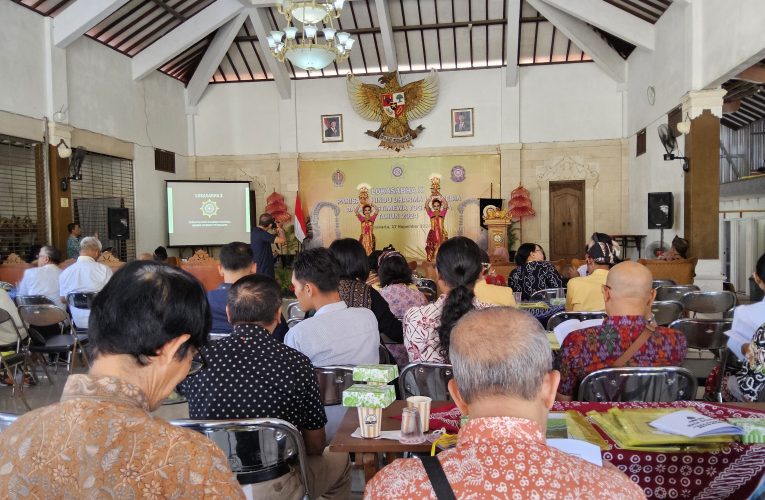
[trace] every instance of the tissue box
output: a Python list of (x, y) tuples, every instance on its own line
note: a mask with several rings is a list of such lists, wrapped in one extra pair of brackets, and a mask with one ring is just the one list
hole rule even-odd
[(371, 386), (364, 384), (355, 384), (343, 391), (342, 405), (346, 407), (386, 408), (395, 400), (395, 388), (390, 385), (383, 385)]
[(353, 368), (353, 381), (370, 382), (383, 384), (387, 384), (397, 378), (399, 374), (397, 365), (387, 365), (379, 364), (377, 365), (359, 365)]
[(740, 428), (744, 431), (744, 435), (741, 436), (742, 443), (747, 444), (765, 444), (765, 418), (729, 418), (727, 421)]

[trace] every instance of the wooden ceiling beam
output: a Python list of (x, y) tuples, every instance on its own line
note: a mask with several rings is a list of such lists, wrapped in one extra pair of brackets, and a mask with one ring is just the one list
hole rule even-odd
[(127, 0), (80, 0), (73, 3), (53, 19), (53, 43), (60, 48), (65, 48), (81, 36), (126, 4)]
[(192, 108), (198, 105), (213, 75), (230, 48), (235, 37), (244, 23), (248, 15), (245, 10), (218, 30), (196, 69), (186, 89), (186, 103), (188, 108)]
[(218, 0), (213, 3), (135, 55), (132, 60), (132, 75), (135, 80), (142, 79), (169, 60), (173, 58), (195, 43), (238, 15), (244, 8), (241, 3), (236, 0)]
[(393, 31), (390, 16), (389, 6), (387, 0), (375, 0), (376, 11), (382, 40), (383, 50), (386, 65), (389, 72), (398, 70), (397, 54), (393, 36)]
[(735, 79), (755, 83), (761, 84), (765, 83), (765, 64), (758, 63), (736, 75)]
[(506, 0), (506, 10), (507, 14), (506, 29), (506, 55), (507, 59), (506, 76), (506, 86), (510, 87), (514, 87), (518, 85), (519, 77), (519, 68), (518, 64), (519, 50), (520, 26), (519, 22), (521, 14), (521, 6), (522, 0)]
[(257, 38), (261, 51), (264, 55), (265, 63), (270, 71), (282, 99), (290, 99), (291, 95), (291, 87), (290, 76), (284, 64), (275, 59), (267, 43), (267, 38), (270, 32), (271, 25), (268, 16), (268, 10), (263, 8), (257, 8), (253, 7), (248, 9), (248, 18), (245, 22), (245, 26), (249, 23)]

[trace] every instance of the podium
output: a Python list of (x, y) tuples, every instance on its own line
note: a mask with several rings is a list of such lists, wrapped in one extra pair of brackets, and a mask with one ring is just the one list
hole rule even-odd
[(495, 211), (484, 216), (484, 222), (487, 226), (488, 230), (488, 247), (487, 252), (490, 257), (496, 255), (495, 250), (498, 248), (503, 248), (507, 250), (507, 228), (511, 225), (512, 221), (509, 214), (504, 211)]

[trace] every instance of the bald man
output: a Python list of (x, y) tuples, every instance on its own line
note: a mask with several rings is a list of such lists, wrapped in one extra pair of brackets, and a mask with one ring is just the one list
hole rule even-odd
[[(508, 307), (497, 307), (469, 312), (452, 329), (449, 357), (453, 365), (454, 379), (449, 382), (449, 392), (463, 415), (469, 415), (469, 421), (461, 428), (456, 447), (439, 453), (432, 464), (442, 469), (455, 498), (561, 498), (569, 496), (593, 499), (617, 498), (622, 499), (645, 498), (640, 487), (606, 461), (602, 468), (547, 446), (545, 438), (548, 411), (555, 399), (559, 373), (552, 369), (552, 355), (546, 335), (539, 322), (527, 313)], [(398, 459), (380, 471), (367, 485), (364, 497), (369, 499), (412, 498), (433, 498), (433, 486), (420, 458)]]
[[(561, 370), (561, 379), (558, 390), (558, 400), (570, 400), (577, 396), (579, 384), (586, 375), (599, 369), (622, 366), (678, 366), (682, 364), (687, 352), (686, 338), (682, 333), (666, 327), (657, 327), (652, 321), (651, 308), (656, 292), (652, 287), (652, 276), (648, 268), (636, 262), (626, 261), (614, 266), (607, 275), (606, 285), (601, 286), (607, 317), (602, 325), (573, 332), (566, 337), (560, 350)], [(633, 343), (640, 347), (630, 356), (624, 355)]]

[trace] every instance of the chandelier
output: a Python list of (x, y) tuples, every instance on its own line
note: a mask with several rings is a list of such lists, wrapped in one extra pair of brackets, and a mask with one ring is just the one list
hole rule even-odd
[[(286, 58), (294, 65), (305, 70), (322, 70), (334, 61), (339, 62), (347, 60), (355, 40), (345, 31), (337, 32), (333, 25), (333, 19), (338, 19), (342, 12), (344, 0), (277, 0), (276, 9), (287, 19), (287, 25), (283, 31), (277, 30), (271, 32), (267, 39), (268, 44), (275, 58), (282, 63)], [(298, 28), (293, 25), (293, 20), (300, 23), (302, 27), (301, 36), (298, 36)], [(325, 25), (321, 29), (316, 25), (321, 22)], [(322, 37), (317, 36), (321, 30)]]

